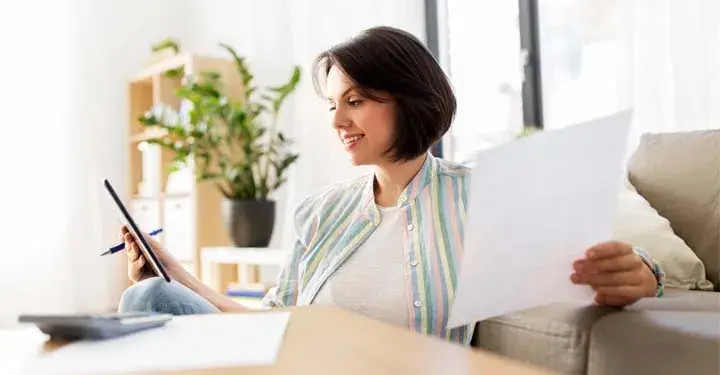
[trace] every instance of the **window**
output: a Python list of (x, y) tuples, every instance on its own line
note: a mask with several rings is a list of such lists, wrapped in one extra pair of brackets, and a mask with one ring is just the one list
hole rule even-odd
[(452, 80), (458, 100), (458, 109), (456, 119), (449, 135), (446, 157), (459, 162), (469, 161), (476, 152), (507, 140), (522, 130), (524, 124), (522, 100), (524, 75), (524, 54), (521, 47), (519, 2), (512, 1), (480, 0), (476, 1), (446, 0), (447, 59), (446, 68)]
[(631, 106), (633, 93), (632, 68), (632, 33), (624, 19), (632, 16), (627, 7), (617, 0), (540, 0), (492, 1), (437, 0), (440, 17), (440, 30), (446, 30), (445, 65), (455, 87), (458, 98), (458, 115), (446, 142), (446, 157), (461, 162), (471, 159), (476, 152), (509, 140), (526, 127), (556, 129), (613, 113)]

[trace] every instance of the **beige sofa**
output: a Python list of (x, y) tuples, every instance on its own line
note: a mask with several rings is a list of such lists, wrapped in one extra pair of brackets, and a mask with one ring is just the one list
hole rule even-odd
[(681, 133), (644, 135), (628, 166), (629, 181), (653, 208), (670, 223), (671, 229), (694, 252), (704, 265), (706, 279), (713, 283), (714, 291), (686, 290), (692, 287), (669, 288), (663, 298), (648, 298), (624, 309), (559, 305), (537, 308), (480, 322), (472, 344), (521, 361), (529, 362), (565, 374), (603, 375), (608, 374), (660, 375), (665, 374), (720, 374), (720, 225), (720, 130)]

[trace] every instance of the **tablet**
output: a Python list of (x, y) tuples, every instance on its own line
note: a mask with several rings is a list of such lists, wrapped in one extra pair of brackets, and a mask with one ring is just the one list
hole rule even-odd
[(149, 264), (156, 275), (163, 278), (167, 282), (171, 282), (169, 275), (164, 267), (152, 249), (147, 240), (141, 233), (142, 233), (138, 226), (129, 213), (117, 194), (115, 190), (106, 178), (104, 182), (105, 187), (111, 196), (128, 226), (128, 229), (137, 241), (138, 245), (147, 263)]

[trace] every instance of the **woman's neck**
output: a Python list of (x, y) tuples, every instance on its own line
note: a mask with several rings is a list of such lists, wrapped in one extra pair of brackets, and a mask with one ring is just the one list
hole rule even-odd
[(407, 162), (395, 163), (389, 162), (377, 165), (375, 169), (375, 183), (374, 190), (376, 203), (383, 207), (388, 207), (395, 206), (400, 195), (407, 185), (420, 170), (426, 158), (425, 153), (417, 158)]

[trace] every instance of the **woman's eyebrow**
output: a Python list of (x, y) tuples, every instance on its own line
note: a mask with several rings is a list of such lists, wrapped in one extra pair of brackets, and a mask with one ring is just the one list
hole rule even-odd
[[(354, 90), (354, 87), (349, 87), (341, 94), (340, 99), (344, 98), (350, 91)], [(334, 100), (330, 97), (327, 97), (328, 102)]]

